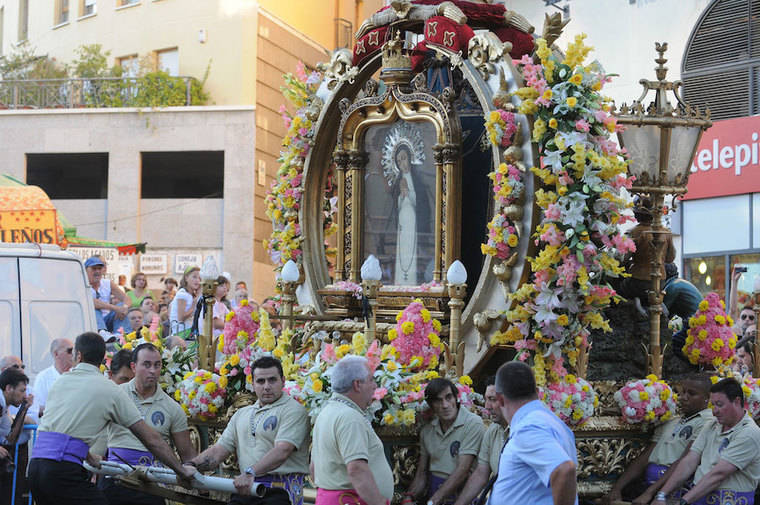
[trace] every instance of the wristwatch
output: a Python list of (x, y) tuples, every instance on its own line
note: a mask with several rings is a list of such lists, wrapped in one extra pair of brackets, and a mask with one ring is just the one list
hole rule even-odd
[(255, 470), (254, 470), (253, 466), (248, 466), (244, 471), (245, 474), (250, 475), (255, 478), (256, 474)]
[(681, 498), (679, 502), (679, 505), (690, 505), (688, 501), (684, 498)]

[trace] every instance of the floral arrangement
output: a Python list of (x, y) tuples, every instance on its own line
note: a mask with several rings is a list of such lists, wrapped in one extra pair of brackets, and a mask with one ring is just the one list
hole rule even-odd
[(491, 339), (494, 344), (514, 344), (522, 361), (532, 356), (537, 383), (556, 382), (566, 373), (565, 358), (574, 368), (580, 350), (587, 346), (591, 329), (611, 331), (601, 312), (618, 296), (604, 279), (626, 275), (620, 261), (626, 253), (634, 250), (634, 243), (620, 231), (619, 225), (633, 218), (622, 213), (628, 205), (620, 193), (623, 187), (630, 188), (633, 180), (628, 177), (625, 154), (609, 136), (618, 129), (609, 105), (599, 92), (609, 78), (597, 61), (584, 65), (584, 60), (591, 49), (582, 43), (586, 35), (580, 35), (569, 46), (563, 58), (552, 53), (544, 39), (536, 39), (538, 63), (526, 55), (518, 64), (527, 85), (514, 93), (520, 97), (519, 113), (534, 115), (532, 138), (544, 163), (531, 169), (542, 185), (535, 193), (535, 201), (544, 214), (533, 237), (538, 247), (538, 254), (529, 260), (533, 273), (532, 279), (510, 295), (511, 308), (506, 315), (509, 326)]
[(689, 329), (682, 351), (692, 364), (712, 365), (717, 368), (731, 363), (734, 357), (737, 339), (732, 329), (733, 323), (732, 319), (726, 315), (724, 302), (719, 298), (718, 294), (713, 292), (708, 294), (700, 303), (698, 312), (689, 319)]
[[(283, 148), (278, 159), (279, 167), (276, 180), (266, 198), (267, 208), (266, 212), (272, 223), (273, 230), (269, 241), (264, 243), (278, 271), (288, 260), (299, 261), (302, 251), (301, 247), (302, 237), (298, 214), (303, 193), (303, 165), (313, 142), (313, 120), (318, 114), (321, 102), (315, 94), (323, 77), (317, 72), (307, 73), (303, 64), (299, 62), (295, 74), (284, 75), (286, 85), (282, 87), (283, 94), (297, 110), (292, 116), (284, 105), (279, 109), (288, 130), (282, 144)], [(324, 219), (325, 235), (335, 232), (336, 228), (331, 219)], [(331, 216), (334, 207), (327, 203), (326, 211)], [(326, 200), (329, 202), (332, 195), (328, 194)]]
[(389, 330), (388, 337), (398, 354), (400, 363), (412, 369), (432, 369), (437, 368), (440, 354), (443, 349), (440, 339), (441, 323), (436, 319), (432, 318), (430, 312), (424, 306), (420, 299), (416, 299), (396, 316), (397, 323), (395, 328)]
[(125, 334), (122, 332), (119, 334), (114, 346), (118, 350), (125, 349), (130, 351), (142, 343), (150, 343), (157, 347), (160, 352), (163, 348), (163, 342), (160, 336), (160, 325), (158, 316), (154, 316), (149, 327), (144, 326), (140, 329), (139, 334), (135, 331)]
[(196, 341), (186, 349), (177, 346), (172, 349), (164, 348), (162, 352), (162, 369), (159, 381), (161, 386), (167, 394), (174, 394), (177, 389), (179, 383), (183, 380), (185, 375), (193, 370), (198, 355), (197, 350), (198, 345)]
[(513, 112), (500, 109), (491, 111), (486, 120), (485, 125), (488, 135), (489, 140), (493, 145), (504, 148), (508, 147), (512, 144), (513, 139), (519, 128)]
[(760, 379), (756, 379), (747, 374), (741, 380), (745, 401), (745, 407), (748, 411), (753, 419), (760, 415)]
[(341, 280), (331, 285), (327, 286), (328, 290), (330, 288), (351, 292), (353, 297), (357, 299), (361, 300), (363, 291), (361, 285), (357, 283), (350, 281)]
[[(220, 375), (227, 378), (228, 383), (227, 387), (232, 393), (244, 390), (253, 391), (251, 365), (259, 358), (266, 355), (271, 355), (281, 359), (284, 373), (292, 374), (293, 364), (293, 357), (287, 353), (292, 331), (285, 333), (278, 339), (276, 338), (269, 319), (269, 314), (262, 308), (257, 313), (246, 309), (251, 305), (245, 305), (232, 318), (228, 318), (225, 328), (225, 333), (219, 337), (218, 350), (226, 356), (218, 369)], [(245, 329), (235, 332), (240, 326), (231, 324), (239, 317), (244, 321), (255, 321), (255, 331), (249, 334)], [(232, 335), (237, 336), (229, 340), (226, 339), (228, 326)]]
[(174, 398), (178, 401), (187, 415), (191, 417), (196, 417), (203, 421), (215, 417), (220, 408), (224, 405), (227, 381), (226, 377), (217, 375), (205, 370), (197, 370), (186, 373), (174, 394)]
[(598, 405), (598, 396), (592, 386), (584, 379), (567, 374), (559, 381), (551, 383), (542, 390), (543, 394), (541, 398), (558, 417), (570, 427), (580, 426), (593, 416), (595, 409)]
[(677, 396), (666, 382), (660, 380), (654, 375), (648, 375), (645, 379), (630, 381), (614, 394), (614, 398), (621, 409), (621, 414), (625, 422), (632, 424), (651, 422), (663, 422), (675, 415), (677, 406)]
[(260, 327), (260, 311), (254, 310), (253, 306), (249, 304), (248, 300), (241, 300), (239, 308), (235, 311), (229, 311), (226, 316), (223, 332), (219, 339), (219, 351), (228, 355), (233, 354), (246, 348), (255, 337)]

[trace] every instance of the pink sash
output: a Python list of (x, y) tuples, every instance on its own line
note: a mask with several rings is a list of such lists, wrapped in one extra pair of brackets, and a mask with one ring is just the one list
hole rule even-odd
[(360, 498), (358, 494), (354, 489), (336, 490), (329, 490), (318, 487), (315, 505), (367, 505), (365, 501)]

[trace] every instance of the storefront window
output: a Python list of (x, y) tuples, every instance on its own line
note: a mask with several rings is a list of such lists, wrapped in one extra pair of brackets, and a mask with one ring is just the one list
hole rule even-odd
[(722, 299), (725, 299), (726, 295), (725, 260), (725, 256), (705, 256), (689, 258), (684, 260), (684, 270), (683, 277), (692, 283), (704, 294), (711, 292), (717, 292)]
[(683, 228), (684, 246), (684, 254), (698, 254), (706, 252), (731, 251), (748, 249), (750, 245), (749, 239), (750, 221), (749, 199), (747, 195), (734, 196), (696, 200), (684, 202), (684, 224)]
[[(747, 271), (742, 273), (737, 273), (739, 276), (736, 288), (738, 297), (737, 300), (737, 307), (739, 308), (751, 302), (751, 296), (755, 279), (760, 275), (760, 254), (757, 253), (753, 254), (748, 254), (734, 255), (730, 257), (730, 271), (733, 272), (738, 267), (746, 267)], [(734, 286), (730, 286), (730, 290), (734, 290)]]

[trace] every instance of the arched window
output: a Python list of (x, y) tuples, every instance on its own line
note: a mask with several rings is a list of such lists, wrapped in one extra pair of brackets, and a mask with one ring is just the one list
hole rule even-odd
[(695, 25), (686, 48), (682, 64), (683, 95), (686, 102), (702, 109), (709, 107), (712, 119), (727, 119), (760, 114), (760, 0), (715, 0), (704, 11)]

